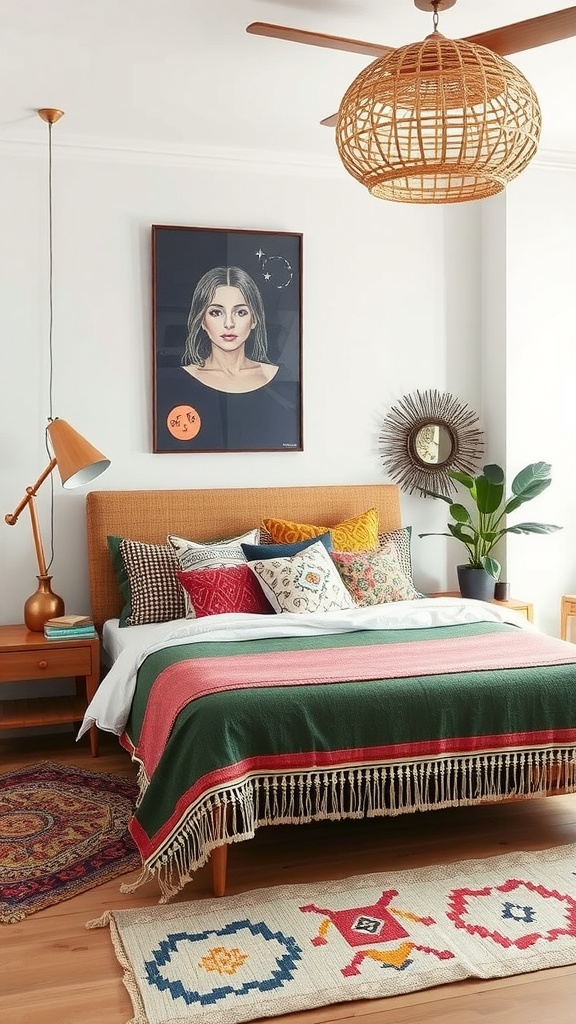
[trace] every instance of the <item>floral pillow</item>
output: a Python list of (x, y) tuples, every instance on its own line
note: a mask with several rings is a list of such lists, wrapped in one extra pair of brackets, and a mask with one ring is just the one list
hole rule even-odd
[(178, 580), (189, 596), (196, 618), (218, 614), (235, 612), (265, 614), (273, 611), (255, 577), (246, 563), (239, 565), (220, 568), (177, 571)]
[(297, 523), (279, 519), (264, 519), (262, 525), (264, 529), (270, 536), (273, 543), (292, 543), (319, 536), (329, 529), (332, 539), (332, 545), (335, 550), (349, 551), (354, 550), (375, 550), (378, 546), (378, 510), (374, 507), (357, 516), (331, 527)]
[(389, 542), (374, 552), (331, 552), (331, 557), (347, 589), (357, 604), (363, 606), (415, 599), (420, 596), (403, 572), (393, 543)]
[[(167, 540), (177, 559), (179, 569), (183, 571), (196, 571), (209, 568), (213, 569), (233, 566), (246, 563), (246, 557), (241, 547), (242, 543), (255, 544), (259, 539), (259, 530), (255, 529), (237, 537), (217, 540), (210, 542), (196, 542), (168, 534)], [(194, 618), (194, 608), (190, 598), (189, 592), (185, 589), (185, 613), (188, 618)]]
[(354, 608), (355, 604), (342, 581), (327, 551), (320, 541), (293, 555), (276, 558), (261, 559), (247, 562), (275, 612), (310, 613)]

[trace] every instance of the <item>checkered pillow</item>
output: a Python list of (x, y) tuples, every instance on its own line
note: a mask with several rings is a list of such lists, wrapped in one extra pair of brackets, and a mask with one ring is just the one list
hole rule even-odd
[[(396, 551), (401, 570), (411, 585), (414, 586), (412, 570), (411, 545), (411, 538), (412, 529), (410, 526), (378, 534), (378, 548), (381, 550), (387, 547), (388, 543), (392, 543)], [(425, 595), (416, 590), (416, 597), (423, 598)]]
[(124, 624), (128, 626), (167, 621), (185, 617), (186, 611), (184, 594), (177, 577), (178, 562), (176, 556), (170, 547), (122, 539), (119, 546), (121, 556), (129, 583), (131, 598), (131, 611)]

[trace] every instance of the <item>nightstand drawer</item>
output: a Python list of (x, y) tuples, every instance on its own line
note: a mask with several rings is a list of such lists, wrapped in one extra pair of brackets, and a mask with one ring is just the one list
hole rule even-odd
[(5, 651), (0, 654), (0, 681), (16, 681), (43, 678), (76, 675), (90, 675), (92, 670), (91, 646), (81, 647), (75, 646), (68, 649), (61, 646), (51, 650), (44, 649), (36, 651), (29, 650), (17, 651)]

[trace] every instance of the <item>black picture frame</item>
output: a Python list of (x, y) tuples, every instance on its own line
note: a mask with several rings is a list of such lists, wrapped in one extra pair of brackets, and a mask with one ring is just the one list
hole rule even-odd
[(302, 402), (302, 233), (152, 225), (153, 329), (153, 453), (197, 452), (303, 451)]

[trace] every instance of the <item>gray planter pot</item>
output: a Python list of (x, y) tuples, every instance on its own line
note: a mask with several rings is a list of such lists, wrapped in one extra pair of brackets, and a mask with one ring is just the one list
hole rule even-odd
[(457, 571), (459, 587), (461, 595), (466, 598), (489, 601), (493, 600), (495, 591), (495, 579), (486, 570), (475, 568), (467, 564), (457, 566)]

